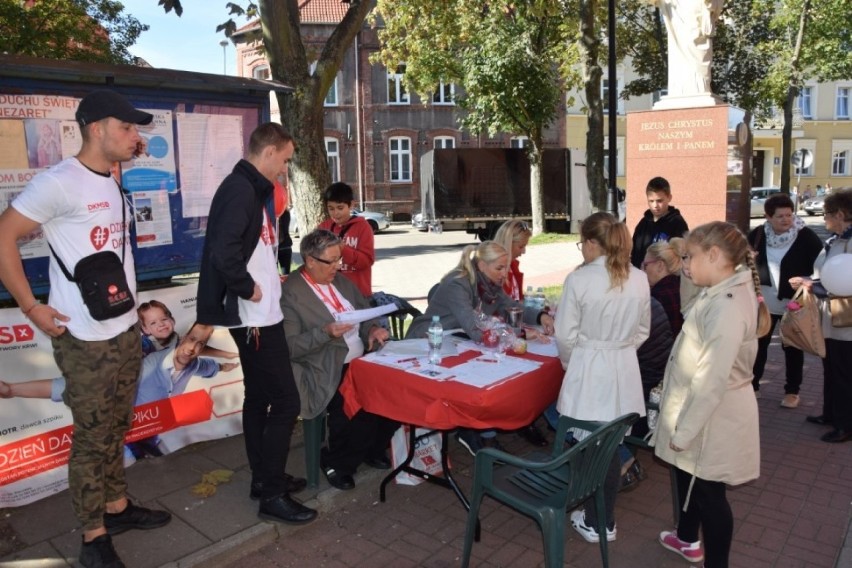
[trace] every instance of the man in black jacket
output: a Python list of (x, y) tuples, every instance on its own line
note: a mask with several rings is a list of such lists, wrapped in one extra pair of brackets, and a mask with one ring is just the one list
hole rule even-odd
[(280, 304), (281, 291), (277, 257), (278, 237), (276, 233), (273, 191), (275, 178), (286, 178), (290, 159), (294, 151), (293, 138), (279, 123), (265, 123), (256, 128), (250, 138), (247, 158), (239, 162), (218, 188), (211, 204), (201, 264), (196, 318), (199, 323), (228, 327), (239, 351), (244, 377), (243, 431), (247, 455), (252, 474), (250, 498), (260, 499), (259, 516), (264, 519), (292, 524), (303, 524), (313, 520), (318, 513), (292, 499), (289, 494), (305, 487), (305, 480), (288, 476), (285, 471), (291, 436), (300, 408), (300, 400), (290, 363)]
[(675, 237), (682, 237), (689, 228), (677, 208), (670, 206), (672, 196), (669, 182), (663, 177), (655, 177), (650, 180), (646, 188), (646, 194), (649, 206), (634, 230), (633, 237), (633, 247), (631, 255), (631, 263), (638, 268), (641, 268), (647, 249), (651, 244), (662, 241), (667, 241)]

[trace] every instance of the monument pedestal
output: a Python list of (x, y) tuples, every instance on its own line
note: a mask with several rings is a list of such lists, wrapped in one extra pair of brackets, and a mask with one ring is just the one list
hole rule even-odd
[(648, 180), (661, 175), (670, 182), (673, 197), (671, 204), (679, 209), (690, 228), (710, 221), (727, 219), (729, 160), (730, 137), (737, 122), (741, 119), (742, 111), (726, 104), (696, 108), (659, 109), (629, 113), (627, 117), (626, 162), (627, 223), (631, 232), (647, 209), (646, 190)]

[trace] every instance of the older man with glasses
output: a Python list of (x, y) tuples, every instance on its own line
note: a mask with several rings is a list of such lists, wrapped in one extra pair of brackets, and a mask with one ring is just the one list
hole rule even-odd
[(382, 417), (362, 410), (350, 419), (343, 410), (343, 399), (338, 389), (350, 361), (385, 343), (390, 335), (375, 319), (359, 324), (337, 322), (338, 313), (371, 307), (369, 301), (359, 290), (358, 286), (340, 272), (343, 259), (344, 244), (338, 236), (327, 230), (318, 229), (303, 237), (299, 249), (304, 263), (282, 286), (281, 306), (284, 316), (284, 329), (290, 352), (290, 358), (301, 399), (301, 415), (303, 419), (315, 418), (328, 409), (329, 444), (321, 453), (321, 466), (329, 483), (338, 489), (349, 490), (355, 487), (353, 475), (362, 462), (374, 468), (386, 469), (391, 466), (385, 451), (398, 424)]

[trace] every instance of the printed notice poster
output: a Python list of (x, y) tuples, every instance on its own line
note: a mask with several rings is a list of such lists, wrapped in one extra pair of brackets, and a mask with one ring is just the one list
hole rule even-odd
[(243, 136), (242, 117), (233, 115), (217, 115), (177, 112), (178, 143), (181, 160), (181, 188), (184, 217), (207, 217), (214, 193), (219, 185), (243, 156)]
[[(29, 181), (42, 170), (35, 169), (20, 169), (18, 170), (8, 170), (0, 171), (0, 212), (4, 212)], [(49, 249), (42, 229), (38, 228), (17, 241), (22, 260), (49, 256)]]
[(147, 248), (164, 245), (168, 245), (173, 243), (171, 214), (169, 204), (168, 191), (138, 191), (131, 193), (136, 225), (136, 241), (138, 248)]
[(171, 111), (154, 109), (141, 109), (155, 116), (150, 124), (137, 126), (145, 146), (143, 152), (133, 160), (122, 164), (122, 184), (129, 192), (156, 190), (165, 190), (173, 192), (177, 190), (175, 153)]

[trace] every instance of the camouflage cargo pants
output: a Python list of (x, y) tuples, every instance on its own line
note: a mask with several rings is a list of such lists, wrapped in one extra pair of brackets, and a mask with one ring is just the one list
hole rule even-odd
[(66, 387), (62, 399), (72, 412), (74, 429), (69, 464), (69, 487), (74, 511), (84, 530), (93, 530), (102, 526), (106, 503), (125, 497), (127, 487), (123, 459), (124, 437), (132, 422), (132, 414), (141, 360), (141, 342), (139, 330), (135, 326), (107, 341), (85, 341), (75, 338), (68, 332), (52, 340), (56, 362), (66, 380)]

